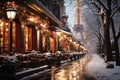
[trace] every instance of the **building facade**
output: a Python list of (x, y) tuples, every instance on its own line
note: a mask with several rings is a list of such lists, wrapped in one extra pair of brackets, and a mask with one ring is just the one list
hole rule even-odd
[(17, 13), (15, 18), (12, 22), (12, 49), (14, 53), (28, 53), (33, 50), (38, 50), (36, 51), (44, 52), (48, 50), (52, 51), (54, 54), (57, 50), (58, 42), (58, 37), (57, 32), (60, 31), (61, 33), (61, 35), (59, 41), (61, 42), (60, 44), (62, 47), (62, 51), (67, 51), (70, 49), (69, 40), (69, 39), (71, 35), (70, 33), (71, 33), (68, 27), (62, 23), (67, 23), (63, 21), (63, 18), (68, 18), (68, 16), (66, 17), (63, 15), (65, 11), (64, 4), (64, 0), (25, 0), (16, 0), (12, 1), (6, 0), (0, 2), (0, 41), (0, 54), (5, 54), (9, 53), (10, 47), (10, 21), (7, 17), (6, 10), (7, 9), (9, 5), (11, 5), (17, 9)]
[[(49, 11), (46, 4), (43, 5), (44, 1), (43, 2), (41, 1), (36, 0), (33, 2), (32, 0), (28, 1), (26, 0), (22, 1), (16, 0), (14, 2), (10, 2), (6, 1), (0, 2), (0, 3), (2, 6), (0, 8), (0, 43), (0, 53), (7, 53), (9, 52), (10, 44), (10, 25), (10, 21), (7, 17), (6, 12), (7, 6), (10, 4), (16, 7), (17, 11), (17, 13), (16, 17), (13, 21), (12, 32), (13, 30), (12, 38), (13, 36), (12, 48), (15, 53), (24, 53), (28, 51), (32, 51), (33, 49), (43, 52), (41, 51), (48, 50), (52, 50), (52, 52), (55, 52), (56, 50), (56, 31), (55, 27), (59, 27), (63, 24), (62, 23), (60, 20), (60, 13), (51, 13), (50, 9)], [(51, 10), (53, 10), (52, 12), (55, 12), (54, 9), (56, 7), (52, 7)], [(55, 3), (53, 3), (57, 5), (59, 4)], [(58, 8), (60, 8), (59, 5)], [(53, 0), (48, 0), (51, 1)], [(50, 7), (50, 4), (49, 5)]]

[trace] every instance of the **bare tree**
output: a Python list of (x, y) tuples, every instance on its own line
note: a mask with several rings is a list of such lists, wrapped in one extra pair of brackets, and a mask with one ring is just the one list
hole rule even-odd
[[(103, 45), (104, 37), (103, 37), (103, 34), (101, 30), (102, 30), (102, 24), (100, 23), (100, 20), (98, 16), (96, 20), (97, 21), (97, 24), (96, 27), (93, 26), (89, 22), (88, 19), (86, 19), (87, 23), (89, 26), (94, 32), (95, 35), (96, 35), (97, 38), (97, 41), (96, 40), (98, 46), (97, 46), (100, 49), (96, 51), (98, 52), (98, 54), (102, 54), (103, 51), (103, 46), (102, 45)], [(96, 27), (98, 27), (96, 28)]]
[[(93, 7), (94, 6), (90, 7), (89, 7), (93, 13), (93, 14), (98, 15), (101, 17), (100, 22), (104, 29), (103, 28), (104, 34), (104, 40), (103, 44), (104, 42), (105, 53), (107, 56), (107, 61), (111, 61), (113, 60), (112, 53), (111, 38), (110, 27), (112, 30), (112, 34), (114, 41), (115, 46), (113, 47), (115, 47), (116, 59), (116, 64), (119, 65), (120, 65), (119, 52), (118, 40), (120, 37), (120, 29), (119, 32), (116, 32), (114, 24), (114, 18), (113, 18), (116, 13), (120, 13), (120, 1), (118, 0), (90, 0), (92, 1), (88, 0), (84, 0), (82, 1), (86, 1), (87, 5), (89, 2), (89, 6), (91, 4), (95, 6)], [(75, 2), (72, 0), (71, 0), (71, 2)], [(97, 36), (99, 35), (95, 33)]]
[[(116, 32), (114, 28), (116, 28), (114, 26), (114, 22), (113, 17), (115, 13), (116, 15), (117, 11), (120, 11), (120, 6), (118, 4), (117, 0), (109, 0), (105, 1), (99, 0), (92, 0), (92, 2), (100, 12), (101, 13), (99, 13), (102, 19), (103, 24), (104, 28), (104, 36), (105, 40), (104, 38), (105, 48), (105, 52), (107, 56), (107, 61), (111, 61), (112, 59), (112, 50), (111, 45), (110, 34), (109, 29), (110, 31), (110, 27), (111, 25), (112, 29), (114, 41), (115, 46), (113, 47), (115, 47), (116, 57), (116, 65), (120, 65), (119, 58), (119, 50), (118, 41), (120, 32), (119, 31), (117, 36), (116, 33)], [(102, 10), (102, 14), (101, 12)]]

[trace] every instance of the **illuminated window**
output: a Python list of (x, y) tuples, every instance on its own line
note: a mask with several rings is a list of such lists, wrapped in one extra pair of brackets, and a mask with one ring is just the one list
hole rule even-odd
[(43, 38), (43, 44), (42, 45), (44, 49), (45, 47), (45, 36), (43, 36), (42, 40)]
[[(4, 19), (0, 19), (0, 53), (4, 53), (9, 52), (10, 38), (10, 26), (9, 22), (5, 21)], [(12, 42), (13, 48), (13, 52), (15, 50), (16, 46), (16, 24), (17, 23), (13, 22), (13, 30), (12, 28), (13, 32), (13, 36), (12, 34), (13, 38), (13, 44)]]
[(4, 29), (3, 24), (4, 24), (2, 20), (0, 20), (0, 53), (4, 52), (3, 51), (3, 37)]
[(24, 37), (25, 49), (26, 51), (31, 50), (32, 50), (32, 28), (26, 26), (24, 30)]

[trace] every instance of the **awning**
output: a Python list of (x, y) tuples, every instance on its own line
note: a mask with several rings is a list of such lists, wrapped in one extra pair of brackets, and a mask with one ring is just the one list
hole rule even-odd
[(38, 13), (42, 13), (41, 12), (45, 14), (56, 23), (60, 26), (62, 26), (62, 22), (58, 19), (57, 19), (55, 15), (50, 11), (38, 0), (15, 0), (16, 4), (18, 1), (18, 3), (22, 3), (26, 5), (25, 6), (29, 7)]
[(56, 27), (57, 30), (66, 34), (70, 36), (72, 36), (72, 33), (64, 30), (60, 28)]

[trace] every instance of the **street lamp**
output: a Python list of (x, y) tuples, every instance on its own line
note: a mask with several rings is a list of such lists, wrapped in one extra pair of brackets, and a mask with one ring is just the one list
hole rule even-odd
[(7, 16), (10, 21), (10, 51), (9, 55), (13, 54), (12, 45), (12, 23), (13, 19), (15, 19), (16, 14), (17, 10), (11, 5), (9, 5), (9, 6), (6, 10)]

